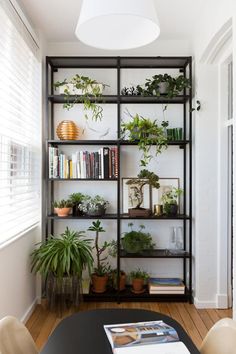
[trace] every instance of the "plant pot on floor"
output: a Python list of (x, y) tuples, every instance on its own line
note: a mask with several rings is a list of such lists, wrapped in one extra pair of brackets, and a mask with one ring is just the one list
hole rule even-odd
[(92, 291), (96, 293), (104, 293), (106, 291), (108, 280), (108, 275), (100, 276), (99, 276), (96, 274), (92, 274)]

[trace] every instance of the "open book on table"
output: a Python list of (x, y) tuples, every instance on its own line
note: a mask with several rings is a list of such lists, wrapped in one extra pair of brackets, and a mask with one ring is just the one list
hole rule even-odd
[(104, 325), (104, 328), (114, 353), (117, 354), (190, 354), (184, 343), (180, 342), (176, 330), (162, 321), (150, 321), (146, 322), (130, 323), (110, 325)]

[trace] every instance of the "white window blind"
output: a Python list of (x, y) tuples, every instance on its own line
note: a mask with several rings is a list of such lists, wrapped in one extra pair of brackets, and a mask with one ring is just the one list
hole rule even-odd
[(40, 63), (37, 57), (38, 48), (8, 0), (0, 0), (0, 244), (23, 232), (40, 221), (40, 145), (41, 117)]

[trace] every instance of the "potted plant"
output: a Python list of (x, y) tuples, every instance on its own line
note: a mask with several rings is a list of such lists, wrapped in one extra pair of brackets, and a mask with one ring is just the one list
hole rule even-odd
[(149, 185), (150, 187), (158, 189), (160, 186), (159, 182), (159, 177), (153, 172), (151, 172), (145, 169), (142, 169), (138, 175), (138, 178), (133, 178), (129, 179), (126, 183), (128, 185), (132, 185), (133, 188), (135, 188), (135, 198), (136, 198), (138, 202), (135, 208), (129, 208), (129, 215), (132, 216), (149, 216), (151, 213), (151, 209), (146, 209), (141, 207), (144, 197), (144, 187), (145, 185)]
[(183, 190), (178, 188), (173, 187), (173, 188), (168, 191), (164, 192), (161, 198), (161, 200), (163, 203), (163, 210), (165, 214), (170, 215), (176, 215), (178, 211), (178, 205), (177, 201), (179, 196), (183, 193)]
[[(96, 258), (95, 267), (92, 276), (92, 290), (96, 293), (102, 293), (106, 291), (109, 274), (112, 271), (108, 262), (106, 262), (110, 254), (109, 249), (113, 249), (114, 245), (114, 242), (109, 242), (105, 241), (100, 247), (99, 242), (99, 233), (104, 232), (105, 232), (105, 230), (102, 226), (100, 220), (98, 220), (91, 223), (93, 224), (88, 228), (88, 231), (92, 231), (95, 232), (95, 246)], [(107, 249), (107, 253), (105, 256), (104, 253)]]
[[(98, 105), (97, 102), (102, 97), (102, 93), (104, 89), (107, 85), (103, 83), (97, 82), (97, 81), (86, 76), (76, 74), (75, 76), (70, 79), (66, 79), (62, 82), (58, 81), (54, 84), (55, 89), (59, 88), (59, 92), (65, 95), (66, 102), (64, 103), (63, 107), (69, 110), (77, 103), (83, 103), (85, 111), (91, 111), (92, 115), (92, 120), (98, 121), (102, 119), (102, 114), (103, 110), (102, 106)], [(84, 118), (88, 119), (88, 115), (86, 113)]]
[(145, 118), (137, 114), (134, 116), (130, 115), (132, 120), (126, 123), (122, 121), (121, 128), (121, 135), (122, 139), (127, 139), (132, 142), (137, 142), (139, 150), (141, 150), (143, 154), (140, 162), (141, 166), (145, 166), (149, 163), (153, 156), (150, 153), (151, 147), (154, 146), (156, 155), (160, 153), (167, 148), (167, 139), (164, 127), (160, 125), (158, 125), (156, 120), (152, 121), (148, 118)]
[(31, 270), (42, 275), (46, 282), (47, 295), (50, 301), (59, 293), (62, 294), (70, 293), (75, 303), (77, 303), (79, 299), (81, 283), (82, 273), (86, 267), (90, 273), (92, 269), (93, 263), (91, 240), (86, 238), (83, 231), (73, 231), (67, 228), (61, 235), (57, 236), (51, 235), (49, 239), (42, 242), (39, 247), (34, 250), (31, 254)]
[(108, 201), (107, 201), (102, 197), (98, 195), (94, 196), (96, 197), (85, 196), (82, 200), (81, 203), (78, 208), (84, 213), (89, 216), (103, 216), (109, 203)]
[(77, 193), (73, 193), (69, 196), (69, 200), (70, 200), (73, 206), (72, 207), (73, 212), (73, 216), (83, 215), (83, 213), (79, 208), (79, 206), (84, 198), (85, 198), (85, 195), (79, 192)]
[(137, 89), (138, 93), (144, 96), (160, 96), (161, 94), (165, 94), (168, 98), (172, 98), (180, 94), (185, 88), (189, 88), (190, 86), (190, 80), (185, 77), (183, 76), (185, 75), (179, 75), (179, 76), (175, 78), (166, 73), (164, 74), (159, 74), (155, 75), (150, 79), (146, 79), (146, 82), (143, 87), (140, 85), (137, 86)]
[(65, 217), (69, 215), (71, 211), (72, 206), (73, 206), (72, 202), (69, 200), (65, 200), (63, 199), (59, 201), (55, 201), (53, 202), (54, 212), (60, 217)]
[(135, 293), (135, 294), (139, 294), (145, 292), (145, 288), (144, 286), (145, 282), (149, 277), (148, 273), (144, 271), (143, 271), (139, 268), (137, 268), (137, 269), (131, 272), (130, 273), (129, 275), (131, 279), (132, 283), (132, 287), (131, 291)]
[(145, 227), (144, 225), (140, 225), (138, 230), (133, 230), (133, 223), (129, 223), (128, 226), (130, 227), (131, 231), (127, 232), (124, 233), (124, 235), (121, 240), (122, 245), (124, 249), (127, 253), (141, 253), (146, 250), (151, 250), (154, 248), (155, 244), (152, 239), (150, 233), (146, 233), (142, 231), (146, 228)]
[(119, 275), (119, 290), (118, 287), (118, 271), (115, 269), (111, 271), (112, 285), (114, 289), (121, 291), (125, 290), (126, 286), (126, 273), (122, 270), (120, 270)]

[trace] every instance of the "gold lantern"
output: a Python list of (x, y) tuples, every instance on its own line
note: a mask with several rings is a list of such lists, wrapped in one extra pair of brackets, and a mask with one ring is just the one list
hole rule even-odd
[(77, 140), (79, 134), (79, 130), (75, 123), (72, 121), (68, 120), (64, 120), (58, 124), (56, 131), (57, 135), (60, 140)]

